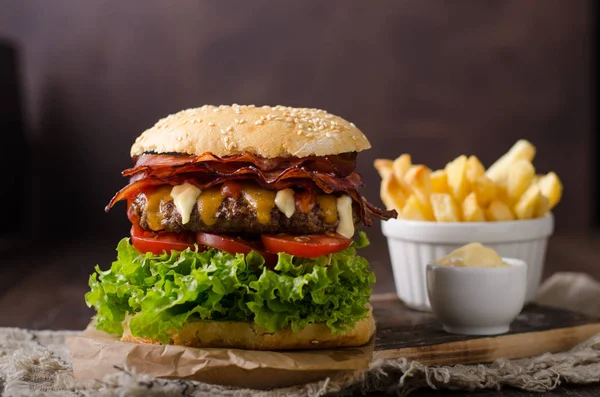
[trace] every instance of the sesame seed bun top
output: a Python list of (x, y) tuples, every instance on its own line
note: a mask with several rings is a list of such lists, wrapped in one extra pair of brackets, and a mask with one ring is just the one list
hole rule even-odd
[(221, 157), (248, 152), (265, 158), (321, 156), (361, 151), (371, 148), (370, 143), (361, 131), (353, 124), (339, 117), (318, 109), (271, 106), (256, 107), (252, 105), (235, 105), (229, 106), (205, 106), (181, 111), (160, 120), (151, 128), (143, 132), (136, 140), (131, 149), (131, 157), (145, 153), (176, 153), (200, 155), (208, 152)]

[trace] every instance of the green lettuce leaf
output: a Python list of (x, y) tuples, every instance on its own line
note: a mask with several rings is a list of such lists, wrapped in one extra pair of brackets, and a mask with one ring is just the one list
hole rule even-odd
[(117, 246), (117, 259), (108, 271), (103, 271), (97, 266), (89, 281), (90, 290), (85, 297), (87, 305), (96, 309), (96, 328), (112, 334), (123, 333), (122, 321), (131, 314), (130, 327), (132, 335), (157, 339), (164, 343), (168, 342), (172, 331), (180, 329), (186, 321), (209, 319), (219, 321), (253, 321), (271, 332), (290, 327), (295, 333), (310, 323), (325, 323), (335, 333), (351, 328), (368, 313), (366, 308), (375, 278), (366, 259), (356, 255), (356, 249), (369, 245), (366, 235), (360, 231), (355, 242), (347, 250), (313, 259), (298, 258), (284, 253), (279, 254), (277, 264), (273, 270), (265, 268), (263, 256), (255, 252), (233, 255), (214, 249), (199, 252), (191, 249), (159, 255), (139, 253), (125, 237)]

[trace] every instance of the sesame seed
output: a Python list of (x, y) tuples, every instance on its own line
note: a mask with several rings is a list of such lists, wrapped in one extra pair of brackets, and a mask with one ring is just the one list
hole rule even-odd
[(213, 108), (212, 111), (215, 112), (219, 112), (220, 110), (220, 108)]
[(288, 122), (288, 123), (293, 121), (294, 120), (290, 117), (288, 117), (284, 120), (287, 122)]
[(326, 132), (325, 136), (328, 138), (329, 138), (333, 135), (331, 133), (327, 132)]
[(221, 134), (226, 134), (226, 131), (222, 129), (220, 130)]
[(215, 126), (215, 123), (211, 121), (207, 123), (209, 124), (207, 125), (211, 126)]
[(351, 124), (350, 122), (351, 127), (356, 128), (355, 124), (351, 122)]
[(297, 135), (302, 135), (303, 131), (304, 130), (298, 130), (297, 133)]
[(229, 132), (233, 131), (233, 127), (232, 126), (228, 126), (230, 127), (227, 127), (226, 131)]

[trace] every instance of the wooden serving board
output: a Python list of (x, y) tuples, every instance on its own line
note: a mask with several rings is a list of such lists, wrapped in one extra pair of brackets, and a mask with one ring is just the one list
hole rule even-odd
[(432, 313), (414, 311), (405, 307), (395, 295), (374, 295), (371, 300), (377, 324), (374, 359), (390, 359), (403, 357), (430, 365), (460, 364), (490, 362), (500, 358), (512, 359), (536, 356), (548, 352), (566, 351), (596, 334), (600, 332), (600, 319), (591, 317), (571, 311), (532, 304), (527, 305), (512, 324), (509, 333), (496, 336), (467, 336), (446, 333)]

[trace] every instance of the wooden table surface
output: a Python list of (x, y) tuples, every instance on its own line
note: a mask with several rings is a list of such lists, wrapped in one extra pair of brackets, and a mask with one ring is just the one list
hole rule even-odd
[[(83, 296), (88, 289), (87, 282), (94, 265), (98, 264), (105, 270), (114, 259), (117, 240), (89, 240), (84, 240), (38, 247), (34, 250), (8, 250), (0, 253), (0, 326), (8, 326), (35, 329), (84, 329), (93, 313), (84, 303)], [(544, 276), (548, 276), (558, 271), (587, 272), (600, 281), (600, 236), (554, 236), (550, 242)], [(532, 396), (541, 397), (567, 395), (574, 396), (600, 396), (600, 384), (585, 386), (561, 385), (557, 390), (547, 393), (529, 393), (518, 390), (506, 389), (501, 391), (443, 392), (425, 389), (414, 392), (411, 396), (436, 396), (441, 395), (478, 397), (483, 396)], [(371, 246), (360, 253), (369, 259), (376, 272), (378, 282), (374, 288), (374, 294), (394, 293), (393, 279), (385, 240), (375, 240)]]

